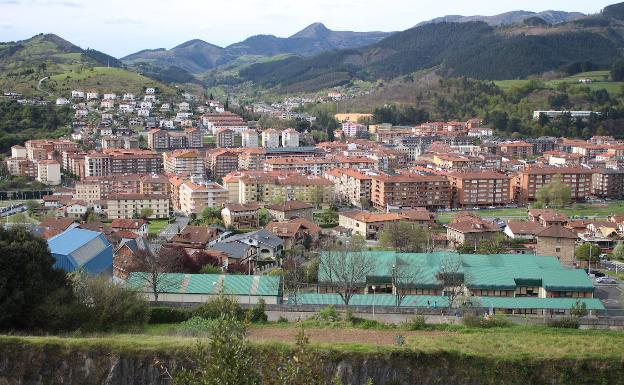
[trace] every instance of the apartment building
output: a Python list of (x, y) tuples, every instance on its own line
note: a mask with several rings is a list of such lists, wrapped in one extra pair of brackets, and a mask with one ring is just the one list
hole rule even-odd
[(205, 168), (207, 169), (209, 177), (215, 179), (221, 178), (231, 172), (238, 170), (239, 166), (239, 155), (236, 151), (225, 149), (215, 149), (207, 151), (205, 161)]
[(504, 174), (488, 171), (481, 172), (456, 172), (447, 175), (452, 189), (452, 201), (454, 207), (466, 207), (497, 206), (506, 205), (512, 203), (511, 184), (511, 177)]
[(245, 205), (239, 204), (226, 204), (222, 210), (221, 215), (223, 220), (224, 226), (228, 227), (232, 226), (237, 229), (246, 228), (255, 228), (259, 227), (259, 212), (260, 206), (256, 203), (250, 203)]
[(267, 148), (278, 148), (280, 144), (280, 132), (274, 129), (268, 129), (264, 131), (263, 130), (261, 135), (262, 137), (262, 147)]
[(89, 181), (82, 181), (76, 182), (75, 187), (74, 198), (89, 203), (93, 203), (102, 200), (103, 196), (103, 187), (100, 182), (95, 180)]
[(510, 158), (521, 159), (526, 159), (529, 157), (533, 156), (533, 145), (529, 143), (523, 142), (512, 142), (510, 143), (503, 143), (498, 145), (498, 150), (500, 154)]
[(175, 151), (163, 153), (164, 172), (175, 174), (184, 174), (204, 176), (205, 172), (204, 158), (202, 156), (197, 150), (175, 150)]
[(592, 194), (598, 197), (604, 198), (619, 199), (624, 198), (624, 170), (619, 170), (602, 168), (594, 170), (592, 177)]
[(368, 208), (371, 203), (372, 179), (372, 174), (356, 170), (338, 168), (324, 172), (324, 177), (329, 180), (334, 184), (334, 188), (335, 200), (349, 204), (362, 209)]
[(313, 158), (291, 157), (281, 157), (279, 158), (274, 158), (265, 160), (264, 165), (264, 170), (269, 171), (291, 171), (299, 173), (321, 176), (328, 170), (336, 168), (340, 166), (339, 162), (337, 160), (330, 158), (319, 158), (317, 157)]
[(257, 131), (255, 130), (246, 130), (241, 133), (241, 141), (242, 147), (247, 148), (255, 148), (259, 147), (259, 135)]
[(447, 178), (442, 176), (406, 175), (395, 175), (381, 174), (372, 177), (371, 194), (372, 205), (376, 208), (382, 210), (386, 210), (388, 206), (403, 207), (425, 207), (429, 209), (437, 209), (450, 207), (451, 201), (451, 191), (450, 184)]
[(61, 170), (60, 163), (54, 160), (43, 160), (38, 162), (37, 163), (37, 175), (36, 179), (40, 182), (47, 185), (55, 186), (61, 184)]
[(363, 124), (352, 122), (346, 122), (342, 123), (342, 130), (343, 134), (347, 137), (355, 137), (359, 134), (360, 134), (368, 132), (367, 126)]
[(107, 205), (105, 211), (109, 219), (130, 219), (138, 217), (146, 209), (150, 209), (153, 214), (149, 217), (158, 219), (169, 218), (170, 214), (170, 203), (168, 195), (159, 194), (151, 195), (131, 193), (129, 194), (109, 194), (106, 200)]
[(186, 181), (179, 186), (179, 197), (180, 211), (186, 215), (197, 214), (201, 214), (204, 208), (209, 207), (221, 207), (227, 202), (228, 192), (224, 187), (217, 183), (211, 182), (198, 182)]
[(267, 172), (263, 173), (259, 172), (244, 172), (238, 177), (239, 197), (239, 203), (261, 202), (267, 204), (286, 201), (297, 200), (313, 204), (331, 203), (333, 199), (333, 183), (325, 178), (311, 175), (306, 175), (291, 173)]
[(216, 132), (216, 141), (217, 147), (222, 148), (227, 148), (238, 147), (237, 144), (238, 141), (236, 140), (238, 136), (236, 132), (227, 128), (223, 128)]
[(38, 171), (36, 163), (26, 158), (12, 158), (14, 157), (6, 159), (6, 163), (7, 169), (9, 174), (13, 176), (32, 177), (36, 177)]
[(536, 192), (542, 187), (548, 184), (555, 179), (558, 179), (571, 188), (571, 199), (574, 201), (581, 201), (585, 200), (591, 195), (592, 185), (592, 170), (580, 167), (533, 167), (523, 170), (513, 177), (513, 183), (515, 201), (521, 203), (535, 201)]
[(85, 177), (98, 176), (133, 174), (161, 173), (163, 170), (163, 163), (162, 156), (154, 151), (144, 150), (107, 149), (100, 152), (90, 152), (85, 157)]
[(289, 148), (294, 148), (299, 147), (299, 132), (293, 129), (287, 129), (283, 131), (282, 131), (281, 135), (282, 143), (282, 147)]
[(147, 136), (148, 146), (151, 149), (157, 151), (162, 151), (179, 149), (194, 148), (198, 149), (203, 147), (203, 139), (201, 131), (196, 128), (188, 128), (183, 131), (169, 131), (161, 129), (154, 129), (149, 132)]

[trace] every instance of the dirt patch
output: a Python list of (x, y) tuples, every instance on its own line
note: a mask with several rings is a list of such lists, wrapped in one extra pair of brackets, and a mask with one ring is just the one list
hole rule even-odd
[[(452, 333), (441, 331), (434, 331), (412, 332), (400, 330), (375, 330), (353, 329), (304, 329), (311, 343), (355, 343), (368, 344), (391, 345), (395, 344), (395, 339), (398, 334), (407, 337), (419, 335), (433, 336), (448, 335)], [(249, 340), (259, 342), (295, 342), (299, 329), (295, 328), (251, 328), (249, 335)]]

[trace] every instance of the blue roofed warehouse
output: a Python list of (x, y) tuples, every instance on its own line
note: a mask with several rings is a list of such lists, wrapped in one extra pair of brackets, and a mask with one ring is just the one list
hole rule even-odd
[(48, 246), (55, 261), (54, 267), (70, 272), (77, 270), (82, 269), (91, 274), (112, 274), (112, 261), (113, 251), (111, 245), (102, 233), (78, 228), (72, 228), (61, 233), (53, 237), (48, 240)]

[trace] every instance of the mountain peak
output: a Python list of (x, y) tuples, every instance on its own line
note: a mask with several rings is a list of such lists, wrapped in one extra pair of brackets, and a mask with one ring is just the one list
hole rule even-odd
[(193, 46), (207, 46), (217, 48), (222, 48), (212, 44), (200, 39), (192, 39), (177, 46), (173, 48), (172, 49), (172, 50), (185, 48)]
[(291, 36), (291, 38), (315, 38), (326, 35), (331, 31), (323, 23), (317, 22), (308, 26), (299, 32)]

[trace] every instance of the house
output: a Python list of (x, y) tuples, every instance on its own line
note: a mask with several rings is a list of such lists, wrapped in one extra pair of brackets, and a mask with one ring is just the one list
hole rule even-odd
[(530, 221), (512, 220), (508, 220), (506, 228), (505, 226), (504, 233), (511, 239), (522, 239), (531, 240), (535, 239), (536, 234), (545, 228), (538, 223)]
[(233, 242), (226, 242), (222, 241), (214, 244), (207, 252), (212, 253), (219, 253), (224, 258), (220, 258), (223, 264), (223, 267), (227, 269), (228, 265), (233, 265), (245, 263), (246, 264), (250, 264), (250, 270), (255, 269), (256, 263), (254, 259), (256, 255), (256, 248), (253, 246), (246, 243), (237, 241)]
[(89, 208), (89, 203), (79, 200), (73, 200), (69, 202), (64, 206), (59, 209), (59, 213), (68, 218), (79, 218), (86, 214)]
[(313, 222), (303, 218), (298, 218), (280, 222), (271, 222), (264, 228), (273, 233), (284, 241), (284, 250), (290, 250), (296, 246), (301, 245), (308, 247), (317, 241), (321, 232), (321, 228)]
[(128, 231), (136, 234), (142, 236), (146, 235), (148, 232), (148, 222), (143, 219), (114, 219), (111, 223), (110, 227), (117, 231)]
[(305, 218), (309, 220), (313, 220), (314, 205), (308, 203), (295, 200), (280, 203), (266, 206), (270, 216), (277, 221), (283, 221), (295, 218)]
[(476, 246), (482, 241), (485, 241), (493, 239), (501, 233), (501, 228), (497, 225), (495, 223), (484, 220), (477, 216), (468, 214), (456, 216), (452, 222), (452, 223), (445, 225), (447, 232), (447, 238), (450, 245), (456, 247), (462, 244), (468, 244)]
[[(229, 243), (234, 242), (239, 242), (253, 247), (253, 254), (252, 259), (264, 261), (276, 261), (281, 255), (284, 248), (284, 244), (283, 240), (272, 233), (264, 229), (263, 229), (252, 232), (233, 236), (225, 239), (221, 242)], [(222, 250), (218, 247), (219, 243), (212, 248)]]
[(126, 280), (135, 263), (137, 254), (141, 250), (148, 250), (148, 245), (144, 238), (140, 237), (136, 238), (125, 238), (121, 240), (114, 252), (113, 257), (113, 277)]
[(46, 239), (53, 237), (65, 231), (78, 225), (72, 218), (52, 218), (48, 217), (43, 219), (39, 224), (35, 230), (36, 234), (41, 236)]
[(111, 244), (102, 233), (78, 228), (71, 228), (47, 240), (48, 246), (55, 261), (54, 266), (67, 272), (72, 272), (81, 269), (92, 274), (112, 274), (112, 260), (113, 256)]
[(246, 228), (255, 228), (259, 227), (259, 212), (260, 206), (256, 203), (249, 203), (247, 204), (226, 204), (221, 211), (222, 220), (227, 228), (231, 226), (237, 229)]
[(556, 225), (552, 225), (539, 232), (536, 234), (537, 240), (536, 254), (540, 256), (554, 256), (558, 258), (562, 265), (570, 267), (574, 266), (575, 262), (575, 245), (578, 237), (576, 232), (563, 226)]
[(375, 213), (364, 211), (354, 211), (352, 212), (341, 212), (339, 215), (339, 226), (343, 227), (352, 231), (352, 234), (361, 236), (367, 239), (376, 239), (381, 231), (383, 231), (384, 227), (391, 223), (395, 223), (408, 220), (408, 219), (397, 213)]
[[(256, 304), (262, 300), (267, 304), (278, 304), (281, 300), (281, 277), (262, 275), (234, 275), (169, 273), (164, 276), (162, 282), (166, 282), (166, 286), (158, 289), (159, 293), (158, 297), (159, 301), (193, 304), (201, 304), (223, 295), (233, 299), (242, 304)], [(131, 273), (128, 279), (129, 285), (145, 295), (149, 300), (153, 300), (153, 290), (146, 284), (146, 280), (139, 275), (147, 273)]]
[(180, 247), (185, 249), (204, 250), (208, 248), (210, 244), (218, 240), (219, 230), (213, 227), (195, 226), (191, 226), (189, 225), (177, 234), (172, 237), (170, 241), (165, 245), (168, 247)]

